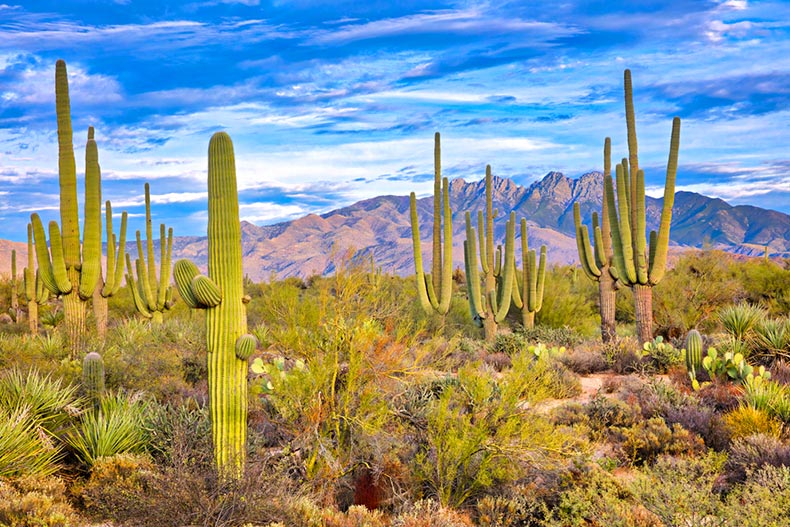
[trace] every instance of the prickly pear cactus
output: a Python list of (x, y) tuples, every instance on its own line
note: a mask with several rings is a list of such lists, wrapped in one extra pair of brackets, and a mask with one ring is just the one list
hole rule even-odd
[(200, 275), (196, 266), (187, 260), (179, 260), (175, 265), (173, 274), (181, 297), (191, 308), (201, 308), (206, 310), (210, 411), (216, 466), (223, 477), (239, 477), (243, 471), (246, 449), (247, 417), (247, 383), (248, 359), (255, 347), (255, 339), (247, 333), (246, 307), (249, 297), (244, 296), (240, 228), (234, 154), (230, 137), (225, 132), (218, 132), (212, 137), (209, 145), (208, 190), (208, 247), (209, 255), (208, 268), (209, 276)]

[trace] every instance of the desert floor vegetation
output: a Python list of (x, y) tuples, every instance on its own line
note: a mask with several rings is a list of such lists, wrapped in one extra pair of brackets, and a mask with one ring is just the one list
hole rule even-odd
[[(245, 283), (249, 331), (259, 342), (249, 359), (248, 436), (244, 476), (225, 478), (215, 468), (209, 417), (204, 312), (189, 309), (177, 296), (168, 317), (154, 324), (139, 317), (126, 288), (109, 299), (109, 325), (105, 339), (89, 332), (82, 346), (102, 356), (106, 383), (96, 402), (83, 375), (83, 359), (72, 356), (55, 298), (42, 305), (38, 334), (28, 335), (23, 304), (19, 320), (4, 325), (0, 334), (0, 525), (191, 525), (380, 526), (787, 525), (790, 520), (790, 327), (786, 316), (790, 287), (787, 263), (737, 257), (710, 250), (683, 253), (654, 290), (654, 340), (640, 345), (634, 331), (632, 302), (618, 295), (618, 339), (602, 344), (596, 285), (570, 267), (552, 266), (546, 270), (546, 298), (532, 328), (524, 329), (517, 308), (502, 322), (495, 339), (487, 343), (469, 315), (464, 279), (456, 286), (445, 316), (427, 315), (416, 300), (415, 281), (371, 270), (370, 262), (339, 255), (334, 275)], [(702, 367), (690, 373), (686, 360), (686, 333), (697, 328), (702, 342)], [(3, 312), (9, 308), (10, 283), (0, 282)]]

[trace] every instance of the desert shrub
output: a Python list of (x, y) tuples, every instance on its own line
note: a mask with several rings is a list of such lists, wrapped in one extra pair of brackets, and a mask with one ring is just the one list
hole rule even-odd
[(728, 382), (713, 382), (702, 387), (696, 394), (702, 404), (709, 406), (718, 412), (726, 412), (735, 409), (740, 405), (744, 390), (740, 385)]
[(787, 525), (790, 520), (790, 478), (790, 466), (774, 466), (768, 465), (754, 471), (744, 485), (735, 489), (727, 498), (726, 517), (730, 525), (744, 527), (758, 527)]
[(157, 462), (166, 466), (178, 466), (190, 464), (209, 464), (212, 458), (213, 445), (211, 439), (211, 427), (207, 407), (193, 402), (189, 404), (161, 404), (153, 403), (149, 405), (145, 427), (145, 442), (146, 450)]
[(579, 402), (571, 401), (558, 406), (551, 411), (550, 418), (555, 425), (564, 426), (572, 426), (580, 424), (587, 424), (589, 420), (586, 407)]
[(727, 461), (725, 466), (727, 481), (731, 483), (744, 482), (749, 472), (765, 466), (785, 466), (790, 467), (790, 447), (777, 438), (772, 436), (761, 434), (758, 434), (737, 439), (732, 443)]
[(627, 373), (642, 372), (646, 366), (643, 360), (643, 356), (641, 348), (635, 339), (630, 338), (622, 338), (610, 343), (601, 344), (601, 352), (608, 366), (617, 373), (622, 374)]
[(513, 492), (503, 496), (485, 496), (476, 503), (476, 524), (482, 527), (515, 527), (539, 525), (550, 515), (547, 503), (533, 492), (522, 493), (518, 492)]
[(668, 338), (678, 338), (685, 335), (689, 329), (696, 328), (706, 332), (717, 328), (716, 309), (742, 295), (742, 287), (734, 275), (732, 258), (719, 251), (690, 251), (679, 257), (672, 269), (668, 270), (663, 280), (654, 288), (653, 299), (653, 310), (655, 322), (655, 332)]
[(647, 467), (640, 473), (629, 487), (637, 501), (660, 520), (660, 525), (706, 525), (723, 517), (725, 509), (719, 495), (713, 491), (726, 458), (723, 454), (710, 453), (704, 456), (685, 457), (681, 458), (666, 456), (660, 457), (654, 465)]
[(139, 501), (149, 483), (154, 477), (154, 467), (149, 458), (138, 454), (123, 453), (97, 458), (93, 464), (89, 479), (81, 486), (80, 495), (87, 513), (94, 519), (103, 520), (111, 519), (120, 522), (127, 522), (134, 519), (139, 511), (140, 505)]
[(593, 467), (584, 474), (582, 479), (561, 494), (558, 505), (551, 511), (551, 515), (542, 525), (549, 527), (585, 527), (591, 525), (604, 525), (614, 527), (652, 527), (656, 524), (650, 520), (633, 496), (629, 489), (608, 473), (598, 468)]
[(583, 375), (600, 372), (606, 370), (609, 366), (603, 356), (597, 349), (587, 350), (579, 348), (575, 348), (570, 350), (558, 357), (559, 361), (576, 374)]
[(652, 367), (653, 371), (660, 373), (666, 373), (671, 367), (679, 365), (683, 362), (683, 355), (681, 350), (676, 348), (669, 342), (665, 342), (661, 336), (657, 336), (654, 340), (643, 344), (642, 355), (649, 362)]
[(533, 343), (542, 343), (550, 347), (554, 346), (561, 347), (571, 348), (581, 343), (585, 336), (572, 326), (564, 325), (566, 326), (555, 327), (537, 324), (532, 328), (526, 328), (520, 327), (515, 333), (521, 336), (526, 342)]
[(577, 335), (592, 336), (599, 330), (600, 322), (596, 306), (597, 290), (593, 283), (586, 279), (578, 280), (574, 283), (568, 276), (568, 267), (553, 266), (546, 270), (545, 289), (542, 308), (536, 315), (536, 325), (554, 328), (570, 327)]
[(705, 446), (718, 452), (722, 451), (729, 446), (730, 439), (723, 421), (721, 417), (713, 408), (703, 405), (692, 399), (690, 405), (667, 408), (661, 413), (669, 427), (677, 424), (689, 431), (701, 437), (704, 442)]
[(458, 370), (458, 385), (446, 385), (440, 395), (428, 405), (426, 412), (426, 428), (413, 463), (414, 479), (430, 496), (435, 497), (445, 506), (460, 506), (494, 486), (515, 481), (527, 463), (555, 461), (575, 443), (569, 436), (554, 428), (549, 421), (524, 409), (522, 401), (537, 402), (549, 396), (555, 388), (550, 371), (544, 364), (551, 364), (547, 359), (536, 360), (523, 352), (514, 357), (514, 366), (496, 381), (475, 364)]
[(79, 425), (64, 438), (77, 457), (86, 467), (91, 468), (100, 458), (113, 456), (122, 453), (136, 453), (144, 450), (146, 436), (144, 426), (146, 403), (142, 400), (141, 395), (120, 392), (103, 396), (98, 410), (84, 412), (81, 416)]
[(610, 397), (597, 393), (589, 402), (586, 406), (586, 410), (590, 425), (595, 431), (603, 431), (611, 427), (629, 427), (635, 424), (640, 414), (640, 409), (636, 406), (627, 403), (619, 399)]
[(704, 451), (704, 444), (701, 438), (684, 429), (678, 424), (669, 427), (659, 416), (635, 423), (632, 427), (615, 429), (616, 434), (622, 442), (621, 448), (627, 460), (633, 464), (649, 463), (655, 460), (661, 454), (680, 455), (698, 454)]
[(725, 430), (728, 436), (733, 439), (741, 438), (757, 434), (763, 434), (775, 437), (781, 436), (782, 424), (774, 418), (766, 411), (749, 406), (740, 406), (723, 415), (723, 421), (725, 426)]
[(790, 271), (773, 262), (766, 262), (761, 259), (752, 259), (740, 263), (735, 268), (735, 273), (741, 284), (744, 300), (752, 304), (759, 304), (766, 308), (770, 316), (776, 316), (790, 311)]
[(514, 355), (522, 351), (526, 350), (530, 342), (522, 332), (498, 332), (493, 343), (488, 348), (489, 353), (503, 353), (507, 355)]
[(218, 478), (211, 465), (193, 464), (150, 470), (150, 465), (138, 457), (122, 456), (100, 460), (96, 465), (97, 476), (88, 482), (83, 493), (89, 511), (96, 517), (131, 526), (179, 527), (184, 525), (199, 526), (232, 526), (249, 524), (260, 525), (278, 522), (291, 526), (305, 525), (302, 518), (291, 513), (287, 503), (297, 501), (301, 493), (276, 464), (255, 459), (250, 460), (242, 477), (231, 481)]
[(79, 519), (75, 511), (69, 502), (66, 492), (66, 487), (62, 480), (54, 477), (23, 477), (14, 479), (0, 480), (0, 525), (18, 527), (64, 527), (75, 526), (79, 524)]
[(473, 524), (469, 516), (465, 514), (441, 505), (435, 501), (429, 499), (419, 501), (407, 507), (394, 518), (391, 525), (393, 527), (421, 527), (425, 526), (436, 527), (472, 527)]

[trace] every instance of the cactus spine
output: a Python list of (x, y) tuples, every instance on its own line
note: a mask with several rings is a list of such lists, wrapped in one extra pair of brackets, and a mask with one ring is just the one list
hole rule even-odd
[(522, 273), (515, 272), (516, 278), (513, 283), (512, 302), (522, 312), (522, 325), (526, 328), (533, 328), (536, 313), (541, 311), (544, 291), (546, 264), (546, 245), (541, 245), (539, 263), (536, 264), (537, 257), (534, 249), (530, 250), (528, 243), (528, 233), (526, 219), (522, 218), (521, 223)]
[[(486, 166), (486, 212), (478, 211), (478, 232), (472, 227), (470, 212), (465, 214), (466, 238), (464, 242), (464, 257), (467, 280), (467, 285), (471, 316), (476, 324), (483, 327), (486, 341), (493, 341), (496, 335), (497, 325), (503, 321), (510, 307), (515, 271), (514, 253), (515, 237), (515, 213), (511, 213), (510, 218), (506, 223), (505, 252), (504, 266), (501, 261), (502, 253), (501, 246), (495, 253), (494, 248), (493, 220), (497, 213), (493, 210), (491, 166)], [(478, 267), (477, 255), (479, 243), (480, 265), (483, 272), (482, 280)]]
[(64, 320), (68, 340), (74, 354), (81, 350), (86, 327), (86, 303), (92, 296), (100, 275), (101, 251), (101, 199), (98, 151), (93, 135), (93, 128), (89, 129), (86, 147), (84, 235), (81, 247), (76, 186), (76, 169), (74, 157), (67, 73), (65, 62), (59, 59), (56, 64), (56, 107), (58, 127), (60, 204), (61, 225), (53, 221), (49, 223), (50, 251), (47, 251), (46, 238), (40, 217), (35, 213), (31, 215), (39, 272), (45, 286), (54, 294), (63, 296)]
[(200, 275), (195, 265), (187, 260), (179, 260), (174, 267), (174, 275), (180, 295), (190, 307), (206, 309), (210, 412), (214, 445), (215, 461), (220, 474), (224, 477), (238, 477), (243, 470), (246, 446), (247, 420), (247, 384), (248, 358), (254, 346), (254, 340), (247, 332), (245, 303), (249, 301), (243, 291), (241, 236), (234, 155), (231, 139), (224, 131), (213, 134), (209, 146), (208, 161), (208, 262), (209, 276)]
[(685, 343), (685, 348), (686, 352), (685, 359), (687, 371), (691, 374), (702, 371), (703, 365), (702, 366), (703, 356), (702, 352), (703, 346), (702, 339), (700, 333), (695, 329), (691, 329), (687, 335)]
[(163, 313), (172, 307), (172, 288), (169, 283), (170, 279), (173, 232), (172, 227), (168, 230), (165, 238), (165, 224), (160, 224), (160, 264), (159, 275), (157, 279), (153, 242), (150, 197), (150, 186), (146, 182), (145, 187), (146, 230), (146, 251), (144, 255), (140, 231), (136, 231), (138, 257), (134, 264), (138, 280), (135, 281), (130, 258), (127, 254), (127, 284), (130, 288), (138, 312), (155, 323), (161, 323), (163, 319)]
[(434, 181), (432, 267), (432, 274), (424, 275), (415, 192), (410, 193), (410, 214), (418, 296), (424, 311), (429, 314), (435, 312), (444, 316), (449, 310), (452, 293), (452, 213), (449, 203), (449, 186), (447, 178), (441, 178), (441, 162), (440, 135), (437, 131), (435, 135), (434, 162)]
[[(594, 250), (590, 248), (588, 227), (582, 224), (579, 204), (574, 202), (573, 211), (578, 253), (582, 268), (586, 276), (592, 280), (598, 282), (599, 290), (599, 308), (601, 320), (601, 336), (604, 343), (616, 340), (615, 311), (616, 283), (610, 271), (613, 259), (610, 220), (608, 201), (603, 198), (600, 226), (597, 213), (593, 212), (592, 218)], [(604, 147), (604, 179), (611, 178), (611, 139), (606, 137)]]
[(615, 189), (610, 175), (604, 179), (604, 198), (607, 202), (612, 233), (613, 253), (613, 264), (609, 271), (615, 279), (633, 290), (635, 302), (635, 314), (638, 339), (643, 343), (652, 340), (652, 287), (661, 281), (665, 272), (678, 159), (680, 128), (680, 119), (676, 116), (673, 121), (661, 219), (658, 233), (651, 231), (649, 248), (646, 242), (645, 193), (644, 172), (639, 169), (635, 120), (632, 91), (631, 72), (625, 69), (624, 80), (625, 102), (629, 157), (616, 166), (616, 185), (617, 201), (615, 205)]
[(38, 273), (35, 269), (35, 259), (32, 224), (27, 224), (28, 246), (27, 244), (28, 264), (23, 271), (24, 291), (28, 309), (28, 325), (30, 333), (34, 335), (38, 333), (38, 307), (46, 302), (48, 298), (49, 292), (44, 286), (42, 281)]
[(122, 215), (119, 241), (113, 231), (111, 203), (108, 199), (105, 203), (105, 215), (107, 246), (106, 270), (99, 269), (99, 280), (93, 294), (93, 310), (98, 335), (103, 340), (106, 335), (108, 320), (108, 299), (119, 291), (123, 275), (123, 269), (125, 250), (128, 214), (125, 210)]
[(92, 407), (97, 411), (100, 407), (100, 403), (105, 389), (105, 372), (103, 360), (100, 354), (94, 352), (90, 352), (84, 357), (82, 367), (82, 376), (83, 388), (88, 399)]

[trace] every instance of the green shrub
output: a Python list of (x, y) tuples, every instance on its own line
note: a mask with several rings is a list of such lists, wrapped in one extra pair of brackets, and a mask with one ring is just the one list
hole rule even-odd
[(704, 443), (700, 437), (692, 434), (677, 424), (669, 428), (662, 418), (654, 417), (644, 421), (640, 421), (630, 427), (617, 429), (617, 433), (622, 437), (622, 449), (628, 461), (633, 464), (650, 463), (662, 454), (679, 455), (699, 454), (705, 451)]
[(60, 379), (54, 379), (49, 375), (42, 375), (35, 370), (29, 370), (26, 374), (16, 367), (0, 375), (0, 408), (10, 412), (24, 408), (28, 417), (39, 427), (47, 431), (50, 435), (54, 435), (62, 430), (79, 411), (79, 403), (74, 386), (65, 386)]
[(88, 481), (82, 486), (80, 495), (83, 501), (87, 513), (95, 519), (104, 520), (128, 521), (135, 518), (140, 508), (140, 498), (155, 476), (154, 467), (149, 458), (138, 454), (125, 453), (118, 454), (97, 458), (93, 464)]
[(788, 524), (790, 507), (790, 466), (772, 466), (768, 465), (755, 470), (744, 485), (735, 489), (727, 498), (725, 516), (728, 520), (729, 525), (743, 527), (780, 527)]
[(751, 333), (754, 328), (766, 315), (765, 310), (757, 306), (746, 303), (735, 305), (731, 305), (723, 308), (718, 312), (719, 319), (727, 332), (737, 341), (744, 341)]
[(713, 522), (719, 522), (723, 517), (725, 508), (719, 496), (714, 489), (726, 459), (726, 455), (710, 453), (705, 456), (699, 456), (679, 458), (666, 456), (660, 457), (654, 465), (646, 468), (640, 473), (630, 486), (630, 490), (639, 503), (661, 520), (661, 525), (709, 525)]
[(435, 527), (472, 527), (473, 524), (468, 515), (462, 513), (447, 507), (443, 506), (431, 499), (418, 501), (396, 516), (391, 523), (392, 527), (422, 527), (426, 526)]

